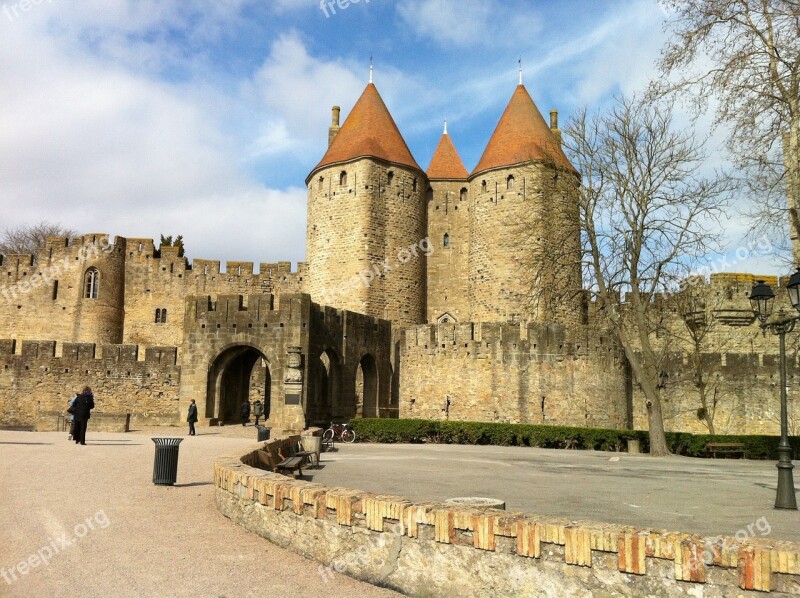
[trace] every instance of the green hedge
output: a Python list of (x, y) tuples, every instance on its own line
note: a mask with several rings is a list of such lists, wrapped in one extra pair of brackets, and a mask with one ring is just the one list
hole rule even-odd
[[(643, 453), (649, 450), (649, 437), (646, 431), (621, 430), (539, 425), (405, 419), (355, 419), (350, 422), (360, 442), (394, 443), (427, 443), (514, 446), (612, 451), (626, 451), (628, 439), (639, 439)], [(777, 459), (777, 449), (779, 438), (775, 436), (737, 435), (711, 435), (667, 432), (666, 436), (670, 451), (675, 454), (696, 457), (706, 457), (706, 444), (716, 442), (736, 442), (744, 444), (747, 458), (754, 459)], [(800, 454), (800, 437), (790, 437), (796, 455)]]

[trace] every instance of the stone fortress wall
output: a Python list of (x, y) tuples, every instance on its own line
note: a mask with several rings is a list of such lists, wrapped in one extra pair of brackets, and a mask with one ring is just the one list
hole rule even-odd
[(400, 354), (402, 376), (400, 383), (399, 401), (401, 417), (518, 423), (528, 423), (617, 428), (629, 427), (628, 383), (629, 375), (623, 359), (612, 339), (594, 333), (586, 327), (566, 329), (563, 325), (504, 323), (419, 325), (406, 330)]
[[(306, 282), (306, 266), (300, 262), (296, 272), (291, 271), (291, 262), (261, 263), (256, 274), (253, 262), (227, 262), (223, 271), (220, 261), (197, 259), (192, 263), (178, 255), (178, 247), (163, 247), (157, 249), (153, 240), (117, 237), (112, 244), (108, 234), (82, 235), (74, 239), (52, 238), (37, 256), (0, 256), (0, 337), (21, 340), (54, 339), (71, 342), (119, 343), (149, 345), (178, 345), (182, 344), (185, 301), (191, 295), (303, 292)], [(86, 298), (86, 274), (91, 269), (96, 269), (99, 275), (97, 298)]]
[[(123, 378), (141, 386), (125, 392), (144, 401), (135, 412), (180, 420), (188, 403), (189, 390), (180, 399), (145, 381), (179, 373), (139, 371), (153, 348), (174, 347), (171, 368), (184, 368), (184, 382), (214, 421), (209, 368), (230, 347), (239, 347), (242, 355), (229, 355), (241, 378), (252, 365), (249, 397), (272, 389), (277, 414), (285, 394), (281, 373), (298, 346), (303, 364), (301, 398), (306, 421), (373, 415), (622, 427), (646, 425), (641, 395), (610, 335), (597, 330), (599, 319), (580, 291), (577, 195), (580, 180), (559, 147), (560, 132), (553, 112), (549, 128), (520, 83), (477, 168), (468, 174), (445, 130), (430, 178), (416, 163), (372, 83), (341, 128), (335, 108), (327, 154), (308, 176), (307, 262), (292, 272), (290, 262), (253, 264), (249, 262), (187, 261), (175, 247), (156, 247), (154, 240), (89, 234), (74, 239), (52, 238), (37, 256), (0, 256), (0, 338), (7, 338), (0, 398), (0, 423), (35, 424), (38, 410), (19, 401), (49, 401), (77, 383), (91, 383), (115, 397)], [(700, 350), (718, 406), (718, 431), (777, 433), (777, 342), (761, 334), (746, 301), (754, 275), (713, 275), (694, 320), (713, 323)], [(668, 355), (663, 370), (666, 429), (702, 431), (691, 353), (679, 311), (664, 300), (663, 321), (652, 341)], [(80, 359), (107, 361), (106, 347), (125, 346), (145, 360), (125, 358), (135, 369), (69, 368), (29, 361), (58, 359), (74, 343), (89, 343), (95, 350), (81, 349)], [(273, 333), (271, 318), (282, 318), (282, 297), (306, 311), (291, 324), (308, 328)], [(798, 349), (792, 348), (790, 375), (790, 414), (796, 434), (800, 417), (794, 384)], [(565, 262), (552, 262), (551, 248), (567, 249)], [(216, 329), (198, 329), (208, 318), (221, 318)], [(284, 409), (285, 421), (301, 422), (294, 411)], [(250, 305), (263, 307), (265, 322), (253, 314)], [(27, 340), (45, 349), (25, 353)], [(557, 296), (551, 289), (575, 290), (575, 294)], [(104, 389), (103, 370), (114, 382)], [(33, 372), (46, 374), (40, 384)], [(530, 272), (546, 273), (532, 280)]]
[(0, 340), (0, 423), (9, 426), (36, 426), (43, 429), (55, 429), (59, 415), (64, 415), (68, 400), (87, 385), (92, 388), (97, 398), (93, 419), (125, 419), (126, 414), (131, 414), (131, 425), (158, 425), (175, 423), (179, 398), (180, 376), (176, 347), (149, 347), (145, 349), (135, 345), (97, 345), (93, 343)]

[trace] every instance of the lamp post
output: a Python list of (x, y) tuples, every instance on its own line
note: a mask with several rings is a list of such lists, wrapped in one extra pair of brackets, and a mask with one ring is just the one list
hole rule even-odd
[[(762, 279), (751, 289), (750, 300), (752, 308), (759, 320), (761, 329), (768, 330), (779, 337), (780, 354), (779, 358), (780, 374), (781, 434), (778, 449), (779, 458), (777, 466), (779, 472), (775, 508), (797, 510), (792, 470), (792, 450), (788, 438), (788, 420), (786, 382), (785, 335), (793, 330), (800, 315), (786, 315), (783, 309), (779, 309), (776, 319), (768, 323), (772, 310), (772, 303), (775, 297), (774, 292)], [(796, 310), (800, 312), (800, 268), (788, 281), (787, 289), (791, 303)]]

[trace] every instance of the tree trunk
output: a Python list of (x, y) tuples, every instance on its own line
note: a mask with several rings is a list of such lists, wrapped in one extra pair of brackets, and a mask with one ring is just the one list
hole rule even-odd
[(645, 389), (645, 395), (647, 407), (650, 445), (650, 456), (667, 456), (671, 454), (667, 444), (663, 423), (663, 417), (660, 398), (657, 393), (648, 397), (648, 393)]
[(792, 243), (792, 250), (795, 266), (800, 266), (800, 118), (794, 118), (790, 124), (790, 131), (784, 135), (784, 155), (786, 171), (787, 202), (790, 224), (790, 235)]
[(616, 330), (618, 338), (623, 347), (636, 379), (639, 383), (645, 396), (648, 418), (648, 429), (650, 444), (650, 456), (666, 456), (671, 454), (667, 445), (663, 423), (663, 416), (659, 394), (653, 379), (649, 378), (639, 358), (631, 348), (629, 341), (621, 324)]

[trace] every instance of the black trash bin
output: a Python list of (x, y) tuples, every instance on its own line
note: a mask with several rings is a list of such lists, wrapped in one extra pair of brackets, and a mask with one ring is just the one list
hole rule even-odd
[(155, 456), (153, 474), (153, 483), (156, 485), (175, 485), (177, 478), (177, 473), (179, 446), (183, 439), (181, 438), (151, 438), (155, 445)]
[(270, 428), (263, 426), (259, 425), (257, 428), (257, 441), (264, 441), (269, 440), (270, 436)]

